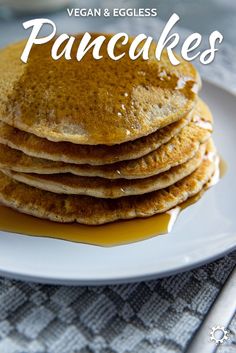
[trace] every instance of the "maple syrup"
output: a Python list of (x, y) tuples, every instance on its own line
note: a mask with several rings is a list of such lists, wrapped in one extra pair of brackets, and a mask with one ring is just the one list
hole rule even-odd
[(55, 238), (70, 241), (90, 244), (104, 246), (110, 246), (128, 243), (143, 240), (158, 234), (168, 233), (168, 226), (173, 216), (169, 212), (146, 219), (137, 219), (125, 221), (121, 221), (99, 226), (90, 226), (74, 223), (66, 224), (53, 222), (22, 214), (4, 206), (0, 206), (0, 229), (5, 231), (36, 236)]

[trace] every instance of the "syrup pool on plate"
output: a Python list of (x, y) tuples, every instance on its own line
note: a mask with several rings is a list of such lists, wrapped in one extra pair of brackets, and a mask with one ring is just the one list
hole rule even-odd
[(131, 243), (147, 239), (157, 235), (166, 234), (170, 232), (181, 210), (196, 202), (201, 197), (200, 193), (185, 202), (181, 205), (174, 208), (167, 212), (147, 218), (140, 218), (131, 220), (119, 221), (113, 223), (97, 226), (90, 226), (73, 223), (68, 224), (52, 222), (53, 221), (44, 220), (24, 214), (4, 206), (0, 206), (0, 230), (8, 232), (27, 235), (44, 237), (60, 239), (74, 242), (83, 243), (101, 246), (113, 246)]

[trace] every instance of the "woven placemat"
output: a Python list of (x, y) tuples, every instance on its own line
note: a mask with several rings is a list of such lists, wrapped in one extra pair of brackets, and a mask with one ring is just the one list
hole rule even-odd
[(225, 258), (195, 270), (160, 280), (132, 284), (96, 287), (75, 287), (53, 286), (26, 283), (1, 279), (0, 284), (0, 353), (6, 353), (106, 353), (145, 352), (149, 353), (154, 352), (162, 353), (183, 352), (204, 318), (236, 262), (236, 252)]

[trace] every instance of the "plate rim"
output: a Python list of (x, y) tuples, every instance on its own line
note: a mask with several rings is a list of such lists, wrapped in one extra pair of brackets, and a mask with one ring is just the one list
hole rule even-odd
[(146, 281), (163, 278), (187, 272), (200, 267), (206, 265), (230, 254), (236, 251), (236, 243), (220, 252), (216, 253), (211, 256), (206, 255), (206, 256), (189, 264), (184, 265), (170, 269), (157, 272), (153, 271), (152, 273), (136, 275), (121, 276), (117, 276), (112, 278), (97, 278), (99, 279), (92, 278), (88, 279), (84, 279), (60, 277), (43, 276), (37, 275), (24, 274), (20, 272), (9, 271), (5, 271), (0, 269), (0, 276), (10, 279), (20, 281), (25, 281), (34, 283), (38, 283), (52, 285), (77, 286), (99, 286), (121, 284), (125, 284)]

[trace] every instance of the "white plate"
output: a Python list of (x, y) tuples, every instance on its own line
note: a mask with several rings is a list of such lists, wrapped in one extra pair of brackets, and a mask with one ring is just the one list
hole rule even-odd
[(201, 94), (212, 110), (215, 120), (215, 128), (214, 137), (219, 151), (228, 165), (228, 171), (224, 178), (214, 187), (205, 194), (202, 199), (181, 213), (171, 233), (166, 236), (160, 236), (137, 243), (109, 248), (105, 248), (50, 239), (32, 237), (0, 232), (0, 274), (5, 276), (14, 278), (48, 283), (71, 284), (100, 284), (135, 281), (166, 276), (196, 267), (204, 264), (222, 256), (236, 248), (236, 214), (235, 210), (236, 188), (236, 103), (235, 96), (211, 84), (205, 82)]

